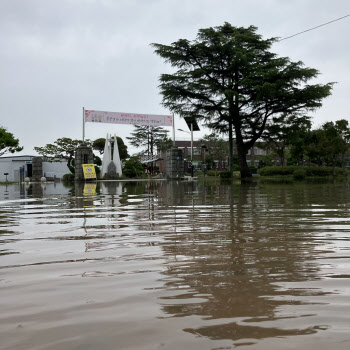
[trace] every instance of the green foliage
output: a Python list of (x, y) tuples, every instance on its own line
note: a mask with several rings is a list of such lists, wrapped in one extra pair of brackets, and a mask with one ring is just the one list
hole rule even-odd
[(127, 177), (131, 178), (138, 177), (142, 177), (144, 172), (143, 173), (143, 168), (141, 163), (136, 156), (132, 156), (134, 157), (131, 157), (125, 162), (123, 170), (123, 174)]
[(145, 147), (146, 149), (141, 153), (146, 153), (153, 156), (155, 147), (156, 147), (160, 150), (165, 150), (171, 148), (171, 140), (167, 136), (168, 130), (161, 127), (155, 126), (150, 126), (134, 125), (134, 132), (131, 133), (132, 136), (127, 138), (133, 146), (138, 147)]
[[(261, 138), (266, 142), (264, 146), (277, 155), (279, 159), (280, 165), (286, 165), (287, 159), (287, 148), (293, 144), (298, 142), (300, 138), (303, 139), (305, 132), (309, 131), (311, 127), (311, 122), (310, 117), (304, 116), (283, 114), (281, 115), (272, 117), (272, 119), (268, 121), (267, 126)], [(301, 151), (299, 148), (299, 156)]]
[[(129, 156), (127, 149), (127, 147), (121, 137), (116, 136), (117, 140), (119, 155), (121, 160), (124, 160), (128, 158)], [(104, 149), (106, 140), (105, 138), (100, 138), (93, 141), (92, 144), (93, 149), (97, 151), (102, 155), (104, 153)]]
[(221, 172), (213, 170), (208, 170), (207, 172), (206, 170), (206, 175), (209, 176), (219, 176), (219, 175)]
[(97, 179), (101, 178), (100, 177), (101, 172), (101, 168), (95, 164), (95, 170)]
[[(307, 82), (318, 76), (318, 70), (305, 67), (302, 62), (292, 62), (286, 57), (280, 57), (269, 51), (276, 38), (264, 40), (257, 32), (257, 28), (253, 26), (246, 28), (233, 26), (226, 22), (223, 26), (213, 27), (199, 30), (196, 39), (192, 41), (181, 39), (169, 45), (153, 44), (156, 53), (177, 70), (172, 74), (162, 74), (160, 78), (160, 87), (163, 98), (163, 104), (173, 112), (185, 117), (195, 117), (206, 123), (210, 128), (228, 134), (230, 146), (233, 142), (233, 134), (235, 134), (235, 140), (240, 161), (241, 177), (251, 176), (246, 159), (247, 152), (262, 135), (269, 118), (283, 114), (300, 114), (320, 107), (323, 99), (331, 94), (332, 83), (311, 85)], [(229, 153), (231, 170), (233, 153), (231, 145)]]
[(240, 171), (240, 168), (238, 164), (233, 164), (232, 168), (234, 172), (239, 171)]
[(290, 158), (288, 164), (302, 164), (306, 161), (310, 164), (322, 165), (335, 167), (337, 165), (344, 164), (346, 154), (349, 152), (350, 129), (347, 120), (342, 119), (335, 122), (329, 122), (325, 123), (320, 127), (314, 130), (306, 130), (301, 128), (296, 138), (294, 138), (290, 144)]
[(274, 153), (270, 153), (266, 155), (263, 155), (259, 156), (259, 163), (258, 168), (260, 168), (268, 166), (273, 166), (274, 162), (273, 164)]
[(224, 161), (223, 160), (227, 158), (228, 150), (228, 143), (222, 138), (221, 138), (214, 133), (211, 133), (206, 135), (202, 138), (197, 141), (206, 149), (208, 153), (205, 158), (205, 163), (207, 163), (207, 169), (210, 169), (214, 167), (214, 160)]
[(298, 180), (303, 180), (307, 175), (306, 171), (304, 170), (306, 169), (298, 169), (293, 172), (293, 179)]
[(63, 174), (62, 181), (66, 183), (70, 182), (74, 182), (75, 175), (73, 174), (65, 174), (64, 176)]
[(215, 163), (213, 161), (211, 156), (210, 155), (206, 155), (205, 158), (204, 162), (206, 165), (206, 169), (209, 170), (213, 169), (215, 167)]
[(251, 165), (250, 167), (249, 165), (249, 169), (252, 174), (257, 174), (257, 168), (256, 167)]
[(334, 167), (340, 158), (344, 158), (349, 146), (347, 142), (349, 139), (350, 130), (348, 126), (348, 121), (344, 120), (339, 120), (335, 122), (328, 122), (322, 125), (322, 127), (311, 132), (310, 141), (306, 147), (306, 151), (310, 160), (316, 162), (316, 163)]
[(162, 151), (164, 152), (172, 148), (173, 146), (173, 140), (169, 138), (166, 136), (163, 140), (159, 140), (156, 145), (158, 150), (158, 151)]
[(219, 175), (221, 179), (222, 178), (227, 178), (225, 179), (229, 178), (232, 178), (232, 172), (230, 171), (221, 171)]
[(23, 150), (23, 149), (24, 148), (19, 146), (19, 140), (15, 138), (13, 134), (7, 131), (5, 127), (0, 127), (0, 156), (1, 156), (7, 153), (14, 153)]
[[(265, 167), (258, 170), (259, 175), (264, 176), (276, 176), (293, 175), (296, 170), (302, 170), (306, 172), (306, 176), (329, 176), (333, 175), (333, 167), (317, 166), (309, 166), (305, 167), (299, 166), (272, 166), (270, 167)], [(344, 175), (344, 170), (340, 168), (335, 168), (334, 171), (335, 176)]]
[[(60, 159), (67, 159), (67, 166), (72, 172), (72, 163), (75, 155), (75, 151), (78, 146), (84, 141), (80, 140), (75, 140), (68, 138), (64, 137), (58, 139), (52, 144), (48, 144), (43, 147), (34, 147), (34, 150), (42, 156), (48, 158), (48, 161), (60, 161)], [(90, 141), (86, 140), (85, 143), (90, 144)]]
[(102, 161), (101, 158), (95, 155), (94, 156), (94, 163), (96, 166), (100, 166), (102, 165)]

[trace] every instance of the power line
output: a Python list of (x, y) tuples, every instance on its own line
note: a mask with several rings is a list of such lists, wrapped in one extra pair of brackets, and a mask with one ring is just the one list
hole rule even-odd
[(350, 14), (347, 15), (334, 20), (328, 22), (317, 26), (303, 31), (287, 37), (277, 40), (277, 42), (283, 41), (296, 36), (304, 33), (321, 27), (329, 24), (343, 19), (347, 17), (350, 17)]

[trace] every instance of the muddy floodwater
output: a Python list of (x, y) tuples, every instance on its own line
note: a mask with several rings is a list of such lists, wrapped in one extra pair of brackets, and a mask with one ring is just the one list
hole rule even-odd
[(195, 349), (350, 349), (350, 185), (346, 182), (310, 182), (286, 183), (255, 181), (249, 183), (227, 182), (213, 179), (205, 182), (158, 181), (150, 182), (107, 182), (86, 186), (66, 187), (62, 184), (12, 185), (0, 187), (0, 349), (34, 350)]

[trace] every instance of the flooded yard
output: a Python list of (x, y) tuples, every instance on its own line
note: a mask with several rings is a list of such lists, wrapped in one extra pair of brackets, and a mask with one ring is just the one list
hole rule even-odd
[(18, 350), (63, 349), (67, 350), (152, 349), (316, 349), (350, 349), (350, 188), (348, 183), (272, 183), (260, 181), (245, 183), (211, 180), (203, 182), (158, 181), (150, 182), (107, 182), (88, 187), (66, 187), (62, 184), (12, 185), (0, 187), (0, 349)]

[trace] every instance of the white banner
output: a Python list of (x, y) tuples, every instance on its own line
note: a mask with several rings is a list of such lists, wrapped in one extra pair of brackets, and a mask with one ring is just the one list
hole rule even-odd
[(169, 115), (158, 115), (142, 114), (128, 113), (112, 112), (89, 110), (85, 110), (85, 122), (105, 123), (120, 124), (131, 124), (153, 126), (173, 126), (173, 116)]

